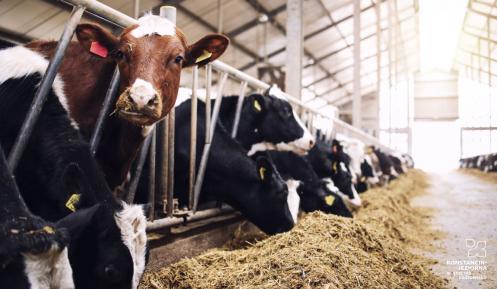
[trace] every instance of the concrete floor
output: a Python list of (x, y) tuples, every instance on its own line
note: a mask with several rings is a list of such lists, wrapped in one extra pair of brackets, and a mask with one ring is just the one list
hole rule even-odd
[(442, 277), (450, 280), (452, 286), (460, 289), (487, 288), (497, 288), (497, 185), (485, 182), (472, 176), (455, 171), (445, 173), (430, 173), (431, 185), (428, 194), (413, 200), (413, 205), (432, 208), (435, 214), (432, 219), (433, 227), (445, 233), (444, 237), (434, 242), (435, 252), (426, 252), (427, 256), (438, 260), (438, 264), (434, 265), (433, 270)]

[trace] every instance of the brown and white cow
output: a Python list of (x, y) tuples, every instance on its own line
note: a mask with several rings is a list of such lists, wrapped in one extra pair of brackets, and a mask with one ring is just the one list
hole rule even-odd
[[(127, 28), (117, 38), (96, 24), (79, 24), (76, 30), (77, 42), (73, 42), (69, 45), (58, 74), (63, 82), (69, 110), (72, 119), (76, 122), (84, 136), (89, 139), (92, 133), (116, 63), (121, 75), (118, 99), (115, 106), (115, 113), (108, 118), (97, 154), (97, 158), (105, 173), (111, 189), (117, 187), (125, 180), (131, 165), (145, 138), (155, 123), (165, 117), (173, 107), (177, 96), (182, 68), (198, 65), (203, 65), (216, 59), (223, 54), (229, 43), (229, 39), (219, 34), (209, 34), (193, 44), (188, 46), (185, 34), (167, 19), (152, 15), (145, 15), (138, 20), (138, 24)], [(38, 52), (47, 58), (52, 58), (57, 42), (35, 41), (25, 46)]]

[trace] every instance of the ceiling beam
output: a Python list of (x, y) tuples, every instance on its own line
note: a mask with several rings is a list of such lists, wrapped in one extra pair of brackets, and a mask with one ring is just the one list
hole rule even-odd
[[(265, 14), (270, 13), (256, 0), (246, 0), (248, 4), (252, 6), (253, 9), (259, 12), (261, 12)], [(269, 21), (272, 25), (284, 35), (286, 35), (286, 28), (281, 25), (276, 19), (273, 19)], [(339, 87), (343, 87), (339, 80), (335, 79), (334, 78), (334, 77), (330, 75), (330, 73), (327, 68), (319, 64), (316, 66), (320, 69), (334, 81), (338, 83)], [(304, 55), (311, 59), (312, 61), (316, 61), (316, 57), (307, 49), (304, 46)]]
[[(317, 36), (322, 33), (348, 20), (352, 19), (352, 15), (350, 15), (342, 19), (338, 20), (333, 24), (330, 24), (316, 30), (304, 36), (304, 41), (306, 41), (312, 38)], [(284, 46), (268, 54), (268, 58), (271, 58), (278, 55), (282, 53), (286, 50)], [(239, 69), (243, 71), (251, 68), (257, 64), (255, 60), (241, 67), (242, 68)], [(361, 10), (361, 13), (368, 11), (370, 9), (374, 8), (374, 5), (369, 5)], [(380, 0), (384, 2), (388, 0)], [(246, 0), (249, 1), (254, 1), (252, 0)]]

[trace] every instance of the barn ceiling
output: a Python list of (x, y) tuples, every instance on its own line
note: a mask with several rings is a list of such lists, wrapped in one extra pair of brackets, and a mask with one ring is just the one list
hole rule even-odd
[[(353, 72), (353, 9), (352, 0), (304, 0), (304, 10), (305, 68), (303, 72), (304, 97), (312, 107), (325, 109), (331, 104), (337, 106), (346, 105), (351, 99)], [(221, 60), (256, 77), (257, 67), (263, 64), (265, 54), (269, 64), (273, 66), (284, 66), (285, 58), (286, 0), (222, 0), (223, 13), (222, 31), (232, 39), (232, 46)], [(381, 74), (384, 80), (389, 76), (389, 61), (397, 67), (396, 71), (400, 74), (417, 70), (419, 61), (418, 50), (417, 0), (397, 0), (395, 5), (390, 6), (394, 16), (389, 21), (397, 28), (393, 34), (391, 44), (395, 49), (390, 58), (387, 51), (389, 31), (388, 4), (387, 0), (361, 0), (361, 7), (361, 89), (363, 95), (370, 95), (375, 92), (377, 79), (376, 16), (375, 5), (377, 1), (381, 1)], [(69, 16), (71, 6), (62, 1), (48, 0), (1, 0), (0, 5), (0, 38), (23, 42), (36, 38), (49, 39), (58, 39)], [(177, 24), (186, 34), (190, 41), (195, 41), (205, 34), (216, 31), (218, 26), (218, 0), (176, 0), (170, 1), (140, 0), (140, 13), (151, 11), (157, 12), (160, 5), (172, 5), (178, 8)], [(133, 11), (133, 1), (125, 0), (103, 0), (101, 2), (132, 17)], [(472, 24), (466, 28), (473, 33), (481, 34), (481, 27), (474, 28)], [(96, 21), (96, 17), (86, 14), (86, 21)], [(267, 25), (260, 21), (262, 15), (266, 15), (268, 20)], [(466, 63), (467, 59), (461, 56), (460, 61)], [(497, 10), (491, 10), (484, 13), (497, 13)], [(475, 47), (464, 47), (471, 50)], [(480, 17), (475, 13), (474, 17)]]

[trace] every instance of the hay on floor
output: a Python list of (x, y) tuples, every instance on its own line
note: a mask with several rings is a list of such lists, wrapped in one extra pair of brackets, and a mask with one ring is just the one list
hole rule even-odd
[(478, 169), (459, 169), (460, 172), (474, 176), (480, 179), (490, 183), (497, 184), (497, 173), (495, 172), (484, 172)]
[(423, 235), (416, 236), (416, 227), (426, 226), (423, 215), (410, 207), (408, 202), (409, 198), (422, 192), (426, 186), (426, 179), (423, 174), (417, 171), (414, 171), (394, 182), (386, 189), (375, 189), (363, 195), (366, 204), (354, 220), (320, 213), (306, 214), (292, 231), (270, 237), (244, 249), (230, 251), (218, 249), (211, 250), (195, 258), (184, 259), (179, 262), (153, 272), (145, 272), (140, 289), (157, 288), (239, 288), (244, 289), (269, 288), (446, 288), (446, 282), (433, 274), (428, 268), (426, 260), (407, 251), (407, 244), (416, 244)]

